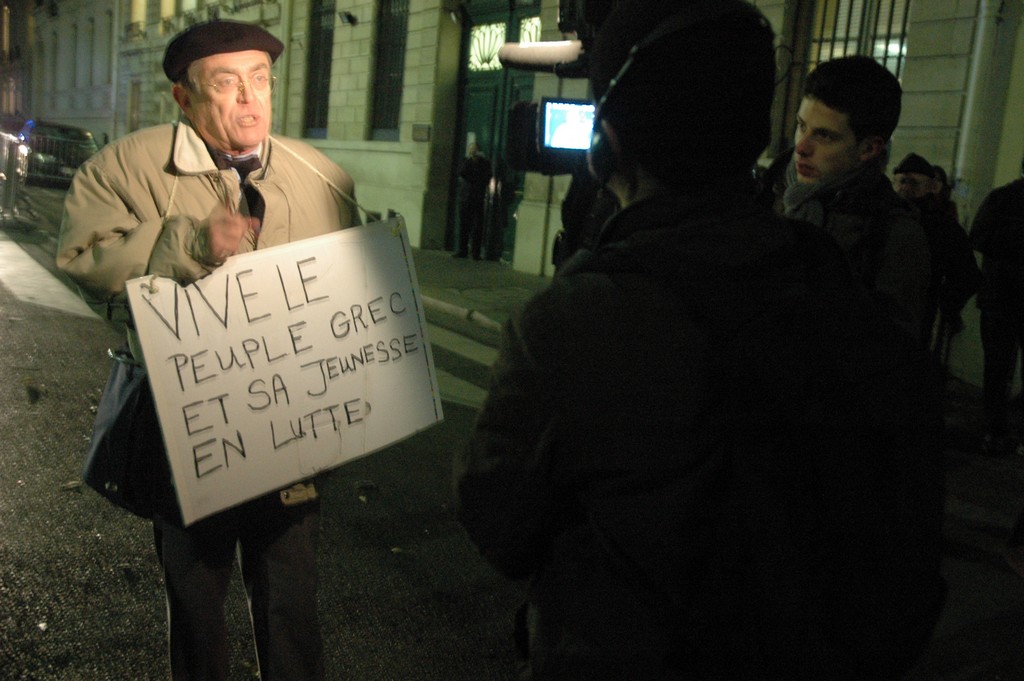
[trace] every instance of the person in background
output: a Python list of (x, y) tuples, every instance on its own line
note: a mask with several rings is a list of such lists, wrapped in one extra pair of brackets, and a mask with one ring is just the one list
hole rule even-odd
[(984, 356), (983, 395), (987, 423), (982, 450), (993, 456), (1022, 451), (1019, 435), (1010, 428), (1010, 394), (1015, 369), (1021, 349), (1024, 345), (1024, 164), (1021, 178), (992, 190), (984, 199), (973, 220), (970, 235), (971, 244), (982, 256), (983, 282), (977, 298), (977, 305), (981, 312), (981, 337)]
[[(67, 195), (57, 248), (57, 265), (79, 285), (87, 299), (109, 319), (125, 323), (135, 359), (142, 360), (126, 303), (125, 282), (146, 274), (170, 277), (185, 285), (208, 274), (232, 256), (358, 225), (353, 180), (344, 170), (305, 142), (271, 136), (273, 65), (284, 45), (264, 28), (240, 22), (217, 20), (195, 25), (176, 35), (166, 47), (163, 68), (181, 115), (177, 122), (145, 129), (109, 143), (77, 171)], [(184, 527), (167, 469), (154, 490), (153, 531), (167, 595), (171, 678), (175, 681), (223, 681), (230, 677), (228, 641), (223, 607), (237, 554), (249, 600), (261, 680), (322, 681), (325, 675), (317, 606), (317, 545), (320, 500), (313, 480), (255, 499)], [(158, 431), (151, 443), (167, 461)]]
[(452, 463), (458, 518), (484, 557), (509, 578), (530, 580), (515, 640), (524, 657), (521, 679), (571, 681), (702, 679), (895, 679), (911, 665), (928, 642), (943, 602), (941, 409), (930, 363), (922, 349), (861, 286), (835, 242), (817, 227), (779, 217), (758, 203), (751, 168), (768, 141), (775, 74), (773, 31), (764, 16), (747, 2), (656, 3), (622, 0), (599, 29), (588, 64), (597, 113), (589, 166), (621, 205), (589, 249), (564, 262), (549, 285), (506, 323), (488, 394), (468, 442)]
[(948, 174), (942, 166), (938, 165), (933, 165), (936, 182), (933, 184), (932, 191), (938, 198), (940, 203), (957, 223), (960, 223), (958, 208), (952, 197), (953, 186), (949, 179)]
[(926, 237), (910, 206), (896, 195), (882, 169), (888, 158), (887, 146), (900, 117), (902, 90), (896, 78), (885, 67), (867, 56), (852, 56), (820, 63), (807, 77), (797, 119), (792, 162), (787, 170), (782, 198), (785, 215), (820, 226), (838, 242), (866, 287), (891, 306), (892, 314), (908, 332), (919, 338), (925, 313), (929, 274), (929, 255)]
[[(916, 207), (919, 212), (919, 219), (928, 242), (930, 261), (930, 277), (921, 332), (921, 340), (941, 358), (951, 339), (964, 328), (960, 312), (968, 300), (979, 290), (982, 276), (965, 230), (950, 214), (947, 205), (936, 191), (941, 185), (935, 171), (935, 166), (918, 154), (910, 153), (893, 169), (893, 186), (897, 193)], [(934, 328), (938, 316), (938, 329)]]
[[(981, 334), (984, 357), (983, 396), (987, 427), (982, 443), (983, 452), (994, 457), (1024, 453), (1019, 434), (1014, 432), (1010, 422), (1010, 393), (1018, 357), (1024, 345), (1024, 162), (1021, 163), (1021, 178), (992, 190), (983, 201), (973, 221), (970, 237), (973, 247), (982, 254), (983, 285), (977, 303), (981, 313)], [(1017, 517), (1006, 543), (1006, 560), (1016, 573), (1024, 578), (1024, 509)]]
[(493, 162), (493, 175), (487, 189), (485, 200), (485, 220), (486, 226), (482, 256), (489, 261), (501, 261), (505, 250), (505, 234), (517, 197), (515, 172), (511, 169), (505, 157), (500, 156)]
[(473, 260), (480, 260), (482, 253), (487, 189), (492, 177), (491, 163), (483, 156), (477, 143), (472, 141), (468, 147), (467, 153), (459, 172), (462, 182), (460, 198), (458, 248), (454, 255), (458, 258), (464, 258), (472, 254)]

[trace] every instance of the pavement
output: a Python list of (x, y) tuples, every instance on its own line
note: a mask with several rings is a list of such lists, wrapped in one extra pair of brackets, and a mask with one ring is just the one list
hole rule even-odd
[[(59, 215), (59, 194), (31, 191), (18, 221), (0, 228), (0, 424), (0, 681), (126, 679), (138, 681), (166, 678), (162, 589), (152, 550), (148, 524), (116, 510), (79, 484), (81, 458), (108, 366), (99, 359), (120, 338), (116, 330), (87, 311), (52, 268), (54, 215)], [(339, 468), (325, 489), (321, 568), (321, 614), (330, 679), (484, 681), (515, 678), (510, 634), (512, 613), (523, 597), (523, 586), (501, 579), (479, 558), (454, 521), (448, 483), (451, 452), (463, 444), (483, 395), (502, 323), (535, 292), (547, 285), (547, 279), (514, 271), (506, 263), (455, 259), (445, 252), (416, 250), (414, 258), (444, 399), (445, 422), (385, 451)], [(949, 600), (930, 647), (907, 681), (1024, 681), (1024, 581), (1003, 560), (1003, 543), (1024, 500), (1024, 457), (985, 458), (978, 447), (981, 419), (979, 388), (950, 379), (947, 392), (947, 493), (944, 572), (950, 587)], [(241, 593), (228, 604), (235, 666), (232, 680), (255, 679)]]
[(449, 252), (415, 249), (414, 256), (416, 271), (425, 308), (432, 319), (443, 322), (446, 327), (451, 327), (496, 348), (501, 326), (517, 308), (524, 304), (535, 293), (548, 285), (549, 278), (515, 271), (508, 263), (452, 257)]

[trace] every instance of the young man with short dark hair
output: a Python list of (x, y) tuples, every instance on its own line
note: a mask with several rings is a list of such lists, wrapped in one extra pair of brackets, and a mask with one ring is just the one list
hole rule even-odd
[(838, 242), (866, 287), (890, 305), (894, 319), (917, 338), (924, 318), (930, 265), (927, 242), (913, 209), (894, 192), (883, 170), (889, 140), (900, 118), (902, 89), (893, 74), (869, 57), (854, 56), (821, 63), (806, 79), (803, 98), (797, 116), (793, 160), (787, 172), (783, 201), (785, 215), (820, 226)]

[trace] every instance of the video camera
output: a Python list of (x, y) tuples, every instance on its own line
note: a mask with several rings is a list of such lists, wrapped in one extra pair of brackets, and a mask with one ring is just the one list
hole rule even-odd
[(595, 108), (593, 102), (579, 99), (545, 97), (539, 102), (515, 102), (509, 112), (509, 131), (506, 154), (510, 167), (518, 171), (538, 172), (547, 175), (569, 174), (585, 159), (590, 143), (593, 127)]
[[(546, 97), (539, 102), (516, 102), (510, 109), (506, 155), (511, 168), (518, 171), (538, 172), (547, 175), (571, 174), (584, 161), (590, 141), (594, 120), (595, 108), (592, 101), (572, 98)], [(552, 73), (560, 78), (584, 78), (588, 77), (587, 54), (597, 30), (613, 6), (615, 0), (560, 0), (558, 28), (563, 35), (575, 37), (566, 40), (534, 43), (507, 43), (499, 49), (498, 58), (504, 67), (530, 71)]]

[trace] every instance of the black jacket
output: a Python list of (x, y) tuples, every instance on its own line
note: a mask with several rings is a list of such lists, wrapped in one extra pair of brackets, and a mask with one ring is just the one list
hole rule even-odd
[(984, 279), (977, 300), (978, 307), (984, 310), (1003, 314), (1024, 315), (1024, 178), (995, 189), (990, 192), (980, 206), (972, 224), (970, 238), (973, 248), (983, 254), (982, 269)]
[(926, 342), (930, 340), (933, 326), (937, 313), (941, 312), (943, 319), (955, 329), (959, 326), (959, 314), (966, 303), (977, 292), (982, 282), (982, 275), (974, 256), (973, 250), (966, 232), (944, 203), (931, 194), (913, 202), (920, 212), (920, 221), (928, 242), (930, 257), (930, 277), (921, 338)]
[[(918, 655), (935, 621), (942, 588), (938, 574), (942, 497), (937, 441), (941, 420), (918, 346), (863, 294), (834, 243), (815, 228), (791, 226), (741, 195), (697, 200), (667, 197), (631, 206), (611, 220), (595, 253), (578, 255), (506, 328), (488, 396), (468, 448), (455, 461), (455, 483), (461, 521), (486, 558), (511, 578), (530, 577), (530, 666), (533, 679), (823, 679), (886, 678)], [(910, 480), (915, 488), (904, 500), (895, 492), (896, 480)], [(893, 547), (896, 523), (905, 523), (909, 540)]]

